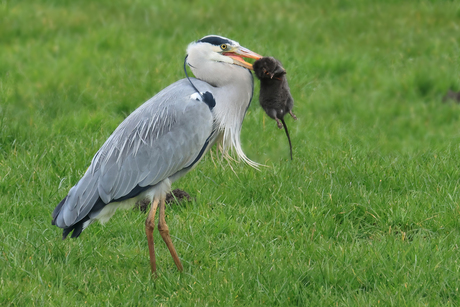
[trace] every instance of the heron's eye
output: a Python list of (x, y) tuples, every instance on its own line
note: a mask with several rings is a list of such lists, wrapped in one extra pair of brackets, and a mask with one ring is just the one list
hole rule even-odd
[(221, 50), (226, 50), (228, 48), (227, 44), (223, 44), (220, 46)]

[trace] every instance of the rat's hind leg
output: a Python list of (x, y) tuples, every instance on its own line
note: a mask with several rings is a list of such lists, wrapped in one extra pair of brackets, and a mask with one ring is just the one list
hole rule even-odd
[(274, 118), (276, 121), (279, 129), (282, 129), (283, 127), (282, 123), (280, 121), (277, 117)]
[(289, 113), (294, 120), (298, 120), (297, 119), (296, 115), (291, 111), (293, 110), (290, 110)]
[(275, 109), (271, 109), (265, 108), (264, 109), (266, 112), (266, 114), (276, 121), (279, 129), (282, 129), (283, 127), (282, 123), (280, 121), (277, 116), (278, 115), (276, 110)]

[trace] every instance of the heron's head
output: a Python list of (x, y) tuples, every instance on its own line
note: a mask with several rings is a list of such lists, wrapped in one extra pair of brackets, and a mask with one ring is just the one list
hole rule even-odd
[(236, 65), (253, 70), (252, 64), (246, 62), (243, 58), (261, 59), (262, 56), (243, 47), (237, 42), (221, 36), (215, 35), (208, 35), (195, 42), (188, 45), (187, 52), (189, 59), (188, 61), (190, 66), (198, 66), (204, 64), (209, 61)]

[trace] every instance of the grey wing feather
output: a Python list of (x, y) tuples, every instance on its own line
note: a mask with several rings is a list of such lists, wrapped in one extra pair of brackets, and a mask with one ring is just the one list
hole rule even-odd
[(125, 196), (137, 186), (144, 187), (154, 185), (188, 167), (196, 159), (212, 132), (213, 126), (213, 120), (211, 111), (205, 103), (189, 98), (195, 92), (188, 82), (183, 79), (166, 88), (141, 106), (125, 119), (104, 144), (94, 157), (90, 167), (80, 181), (69, 192), (68, 196), (59, 212), (52, 213), (56, 225), (62, 228), (69, 227), (83, 218), (90, 212), (99, 196), (105, 204)]
[(65, 200), (64, 207), (60, 208), (60, 212), (53, 211), (53, 217), (54, 223), (58, 226), (62, 228), (67, 227), (74, 224), (77, 215), (83, 213), (85, 215), (90, 211), (80, 207), (81, 204), (88, 203), (94, 204), (98, 200), (97, 178), (85, 175), (75, 186), (71, 188), (66, 199)]

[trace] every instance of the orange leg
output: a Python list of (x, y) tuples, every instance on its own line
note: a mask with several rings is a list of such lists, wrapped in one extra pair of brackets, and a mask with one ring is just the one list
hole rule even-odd
[(175, 249), (169, 234), (169, 229), (166, 223), (165, 218), (165, 199), (164, 197), (160, 199), (159, 214), (159, 220), (158, 229), (171, 254), (172, 257), (179, 271), (183, 271), (183, 267)]
[(158, 199), (154, 199), (151, 206), (148, 216), (145, 223), (145, 229), (147, 237), (149, 250), (150, 262), (151, 270), (152, 274), (156, 274), (156, 263), (154, 247), (154, 243), (153, 232), (155, 224), (155, 214), (158, 207), (158, 203), (159, 203)]

